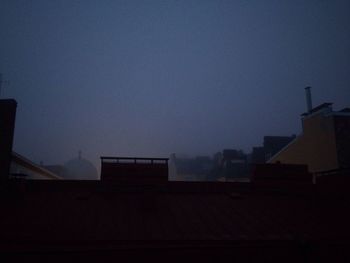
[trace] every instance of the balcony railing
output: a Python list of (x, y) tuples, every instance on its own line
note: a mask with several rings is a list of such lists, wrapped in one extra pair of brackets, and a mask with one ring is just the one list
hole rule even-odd
[(102, 163), (123, 163), (146, 164), (167, 164), (169, 159), (167, 158), (153, 158), (133, 157), (116, 157), (103, 156), (101, 159)]

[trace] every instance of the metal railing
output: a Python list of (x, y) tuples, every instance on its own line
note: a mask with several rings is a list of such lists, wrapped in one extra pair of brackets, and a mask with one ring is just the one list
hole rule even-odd
[(170, 158), (154, 158), (134, 157), (118, 157), (102, 156), (101, 159), (102, 163), (107, 163), (105, 162), (112, 163), (125, 163), (144, 164), (156, 164), (154, 163), (161, 164), (167, 164), (169, 159)]
[(335, 169), (324, 171), (316, 172), (314, 173), (316, 177), (328, 175), (337, 175), (341, 174), (350, 173), (350, 168), (341, 168), (339, 169)]

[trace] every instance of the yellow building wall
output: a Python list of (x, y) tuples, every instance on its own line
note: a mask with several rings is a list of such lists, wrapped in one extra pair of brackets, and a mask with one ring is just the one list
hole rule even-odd
[(271, 163), (279, 162), (289, 164), (307, 164), (310, 172), (316, 172), (330, 170), (338, 168), (338, 160), (337, 156), (334, 123), (333, 115), (325, 116), (322, 114), (304, 118), (303, 121), (303, 134), (299, 136), (290, 144), (284, 149), (271, 158), (268, 162)]

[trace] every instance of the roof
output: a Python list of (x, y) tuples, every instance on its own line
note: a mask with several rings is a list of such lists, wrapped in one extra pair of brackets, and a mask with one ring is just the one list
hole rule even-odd
[(49, 178), (54, 179), (62, 179), (62, 178), (49, 170), (37, 164), (36, 164), (23, 156), (13, 151), (12, 154), (12, 161), (24, 167), (42, 175)]
[(47, 250), (51, 251), (48, 255), (54, 255), (61, 251), (68, 251), (88, 255), (93, 251), (126, 251), (133, 251), (137, 248), (157, 249), (157, 253), (172, 247), (172, 251), (182, 248), (188, 251), (201, 251), (198, 257), (216, 248), (220, 248), (216, 253), (222, 254), (225, 247), (230, 251), (239, 251), (244, 247), (249, 248), (250, 253), (259, 247), (274, 244), (272, 254), (276, 254), (276, 248), (284, 242), (313, 242), (317, 240), (347, 240), (350, 233), (348, 225), (350, 218), (349, 213), (344, 213), (348, 207), (347, 199), (331, 195), (326, 196), (318, 195), (318, 189), (313, 185), (302, 188), (262, 188), (250, 183), (208, 183), (170, 182), (162, 187), (143, 184), (122, 185), (118, 184), (107, 184), (100, 181), (60, 181), (27, 181), (24, 187), (11, 187), (20, 191), (16, 198), (0, 200), (2, 207), (2, 214), (0, 218), (1, 244), (0, 251), (14, 251), (15, 255), (25, 250), (32, 255)]
[(322, 103), (322, 104), (314, 108), (309, 112), (303, 113), (302, 116), (306, 116), (310, 114), (314, 113), (324, 108), (327, 108), (331, 106), (332, 105), (334, 104), (332, 103)]
[[(282, 240), (332, 238), (346, 238), (349, 234), (344, 228), (346, 220), (350, 219), (349, 215), (343, 214), (347, 202), (317, 199), (309, 194), (302, 195), (279, 191), (275, 192), (261, 191), (251, 188), (251, 184), (227, 183), (192, 183), (172, 182), (166, 186), (154, 188), (148, 185), (130, 185), (109, 187), (101, 182), (93, 182), (91, 185), (77, 182), (58, 184), (59, 180), (53, 184), (48, 182), (40, 183), (30, 182), (26, 194), (26, 202), (15, 206), (7, 205), (2, 217), (0, 218), (1, 240), (33, 240), (37, 241), (52, 240), (190, 240)], [(313, 191), (310, 185), (309, 192)]]

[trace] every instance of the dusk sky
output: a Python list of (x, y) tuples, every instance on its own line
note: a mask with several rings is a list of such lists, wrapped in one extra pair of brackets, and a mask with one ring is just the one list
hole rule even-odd
[(1, 98), (14, 98), (18, 102), (14, 150), (36, 162), (42, 161), (46, 164), (63, 163), (76, 156), (79, 150), (98, 167), (100, 155), (147, 157), (151, 156), (168, 157), (171, 152), (192, 154), (210, 155), (225, 148), (242, 149), (246, 152), (262, 144), (264, 135), (290, 135), (301, 133), (300, 114), (306, 111), (304, 87), (312, 86), (313, 106), (326, 102), (333, 102), (336, 110), (350, 106), (350, 1), (323, 0), (263, 1), (188, 1), (131, 1), (32, 1), (0, 0), (0, 73), (11, 83), (3, 85)]

